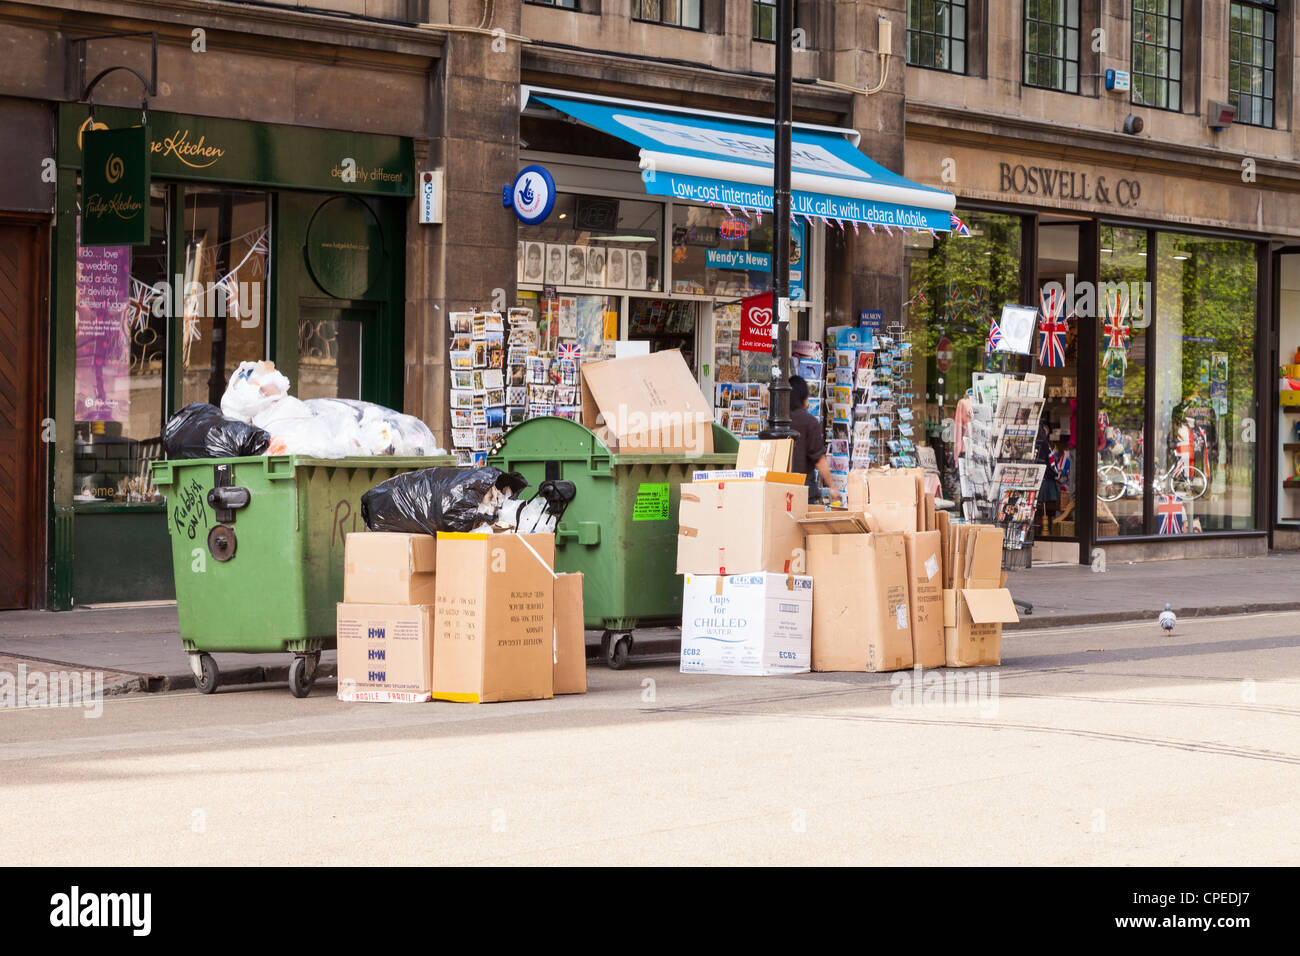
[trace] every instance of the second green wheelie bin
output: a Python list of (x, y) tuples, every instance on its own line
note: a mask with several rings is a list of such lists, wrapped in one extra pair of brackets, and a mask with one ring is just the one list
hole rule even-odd
[(336, 646), (336, 604), (343, 600), (344, 546), (347, 533), (365, 530), (361, 517), (360, 497), (376, 484), (399, 473), (456, 463), (451, 456), (312, 459), (287, 454), (239, 458), (167, 460), (152, 463), (153, 482), (166, 497), (181, 636), (200, 690), (211, 694), (220, 678), (212, 652), (294, 653), (288, 680), (295, 697), (309, 694), (321, 651)]
[(560, 521), (556, 533), (556, 571), (583, 573), (585, 627), (603, 630), (602, 650), (609, 665), (618, 669), (625, 663), (633, 641), (631, 630), (638, 626), (680, 623), (684, 580), (675, 572), (680, 485), (691, 480), (694, 470), (734, 468), (739, 443), (732, 433), (714, 424), (712, 454), (613, 453), (592, 431), (579, 423), (558, 417), (538, 417), (512, 428), (488, 457), (488, 464), (504, 471), (519, 471), (534, 488), (549, 478), (574, 482), (576, 493)]

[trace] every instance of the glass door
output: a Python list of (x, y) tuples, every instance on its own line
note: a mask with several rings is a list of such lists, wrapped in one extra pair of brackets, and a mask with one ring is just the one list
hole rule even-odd
[(1279, 525), (1300, 526), (1300, 249), (1283, 250), (1275, 256), (1274, 274), (1278, 277), (1277, 293), (1279, 358), (1283, 374), (1278, 395), (1276, 497), (1275, 521)]

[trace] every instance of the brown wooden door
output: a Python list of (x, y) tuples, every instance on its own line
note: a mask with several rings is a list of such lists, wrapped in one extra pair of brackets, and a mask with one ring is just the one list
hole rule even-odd
[(37, 476), (42, 473), (38, 423), (38, 383), (43, 379), (38, 370), (36, 293), (38, 277), (38, 228), (0, 223), (0, 609), (27, 608), (34, 600), (36, 556), (40, 526), (37, 510)]

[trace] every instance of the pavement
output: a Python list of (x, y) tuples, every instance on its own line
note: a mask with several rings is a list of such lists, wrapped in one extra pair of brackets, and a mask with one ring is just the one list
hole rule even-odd
[[(282, 684), (106, 697), (93, 708), (0, 709), (0, 859), (8, 865), (426, 865), (434, 864), (1167, 865), (1267, 866), (1300, 864), (1295, 795), (1300, 788), (1300, 612), (1186, 619), (1168, 637), (1151, 621), (1013, 631), (1004, 636), (1003, 667), (915, 674), (828, 673), (754, 679), (681, 674), (674, 663), (636, 663), (621, 672), (591, 666), (589, 693), (550, 700), (496, 704), (352, 704), (338, 701), (328, 678), (308, 699), (293, 699)], [(1058, 891), (1064, 913), (1080, 899), (1068, 888)]]
[[(1064, 627), (1154, 619), (1168, 602), (1181, 619), (1300, 609), (1300, 552), (1274, 552), (1260, 557), (1170, 560), (1111, 565), (1102, 573), (1080, 565), (1052, 565), (1008, 572), (1008, 586), (1016, 600), (1031, 603), (1033, 611), (1006, 629)], [(138, 691), (162, 692), (194, 687), (194, 680), (180, 638), (175, 604), (158, 606), (104, 606), (61, 612), (33, 611), (0, 612), (0, 656), (24, 660), (28, 668), (105, 670), (105, 694)], [(286, 681), (290, 654), (216, 654), (223, 685)], [(633, 656), (643, 659), (660, 659), (678, 653), (679, 636), (675, 628), (649, 628), (636, 631)], [(333, 677), (337, 671), (334, 651), (323, 653), (319, 678)], [(600, 632), (587, 632), (589, 659), (600, 658)]]

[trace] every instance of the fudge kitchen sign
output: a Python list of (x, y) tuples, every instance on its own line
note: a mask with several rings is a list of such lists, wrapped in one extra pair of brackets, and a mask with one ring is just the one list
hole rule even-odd
[(1142, 185), (1139, 179), (1094, 174), (1053, 166), (1003, 163), (999, 163), (999, 191), (1017, 195), (1069, 201), (1102, 203), (1125, 208), (1136, 208), (1141, 201)]
[(774, 314), (772, 293), (765, 292), (741, 300), (742, 318), (742, 325), (739, 343), (739, 350), (755, 352), (771, 352), (773, 346), (772, 327)]

